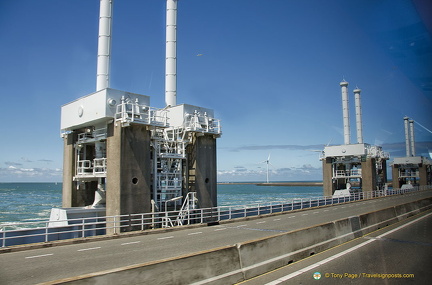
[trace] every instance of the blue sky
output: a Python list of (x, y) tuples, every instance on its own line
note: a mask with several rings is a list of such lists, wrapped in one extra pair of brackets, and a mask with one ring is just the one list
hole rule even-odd
[[(352, 143), (355, 139), (354, 99), (352, 91), (357, 85), (362, 91), (363, 129), (365, 143), (381, 145), (392, 157), (404, 155), (403, 117), (407, 115), (423, 126), (416, 124), (417, 154), (428, 156), (432, 146), (432, 77), (432, 54), (431, 5), (425, 0), (410, 1), (406, 0), (301, 0), (180, 0), (178, 4), (178, 102), (211, 108), (222, 122), (223, 134), (218, 141), (218, 181), (265, 181), (265, 161), (271, 153), (270, 181), (322, 180), (322, 171), (318, 153), (312, 150), (322, 150), (325, 144), (343, 144), (340, 82), (344, 77), (349, 83)], [(3, 104), (0, 114), (0, 182), (15, 181), (61, 181), (62, 158), (63, 152), (60, 134), (60, 106), (95, 91), (99, 0), (0, 0), (0, 94)], [(151, 107), (164, 108), (165, 0), (118, 0), (114, 2), (113, 35), (110, 87), (151, 96)]]

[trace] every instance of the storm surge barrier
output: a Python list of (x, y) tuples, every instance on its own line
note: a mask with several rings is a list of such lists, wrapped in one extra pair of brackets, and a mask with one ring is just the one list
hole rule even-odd
[[(397, 189), (377, 191), (369, 191), (342, 196), (328, 196), (304, 198), (296, 198), (286, 201), (263, 203), (259, 203), (237, 206), (223, 206), (211, 208), (206, 208), (168, 211), (125, 215), (92, 217), (86, 218), (62, 220), (54, 222), (46, 221), (40, 221), (0, 225), (0, 235), (1, 247), (6, 247), (26, 244), (41, 243), (47, 243), (60, 240), (75, 239), (84, 239), (95, 236), (101, 236), (106, 234), (107, 229), (112, 229), (116, 235), (126, 231), (134, 231), (130, 234), (145, 232), (151, 232), (157, 229), (195, 225), (213, 225), (223, 221), (269, 214), (286, 212), (345, 203), (362, 200), (371, 199), (420, 191), (431, 190), (432, 186), (428, 185), (406, 189)], [(55, 226), (61, 222), (67, 226)]]

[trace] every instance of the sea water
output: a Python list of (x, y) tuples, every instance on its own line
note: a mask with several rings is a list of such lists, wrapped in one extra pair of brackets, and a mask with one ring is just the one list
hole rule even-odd
[(28, 222), (43, 219), (49, 219), (51, 208), (56, 207), (61, 207), (62, 201), (62, 187), (61, 183), (0, 183), (0, 224), (7, 223)]
[(285, 202), (290, 201), (295, 198), (306, 198), (323, 196), (323, 186), (266, 186), (251, 184), (222, 184), (217, 186), (218, 192), (218, 206), (233, 206), (237, 205), (260, 204), (274, 202)]
[[(57, 208), (62, 206), (62, 183), (0, 183), (0, 224), (9, 223), (29, 222), (39, 220), (48, 220), (50, 215), (51, 208)], [(302, 198), (322, 196), (323, 191), (321, 186), (260, 186), (252, 184), (218, 184), (218, 206), (230, 206), (260, 204), (272, 202), (289, 201), (295, 198)]]

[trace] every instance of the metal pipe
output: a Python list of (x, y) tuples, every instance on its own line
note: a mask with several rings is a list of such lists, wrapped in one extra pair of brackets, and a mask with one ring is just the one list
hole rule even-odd
[(358, 144), (362, 144), (363, 142), (362, 123), (362, 116), (361, 103), (361, 99), (360, 92), (361, 94), (361, 89), (357, 88), (353, 90), (355, 98), (355, 102), (356, 120), (357, 142)]
[(404, 117), (404, 121), (405, 135), (406, 151), (406, 155), (407, 157), (411, 156), (410, 150), (410, 146), (409, 123), (409, 119), (408, 117)]
[(409, 120), (410, 138), (411, 155), (412, 156), (416, 156), (415, 145), (414, 128), (414, 120)]
[(112, 21), (112, 12), (113, 0), (100, 0), (99, 32), (98, 41), (98, 47), (97, 70), (97, 76), (96, 91), (98, 91), (109, 87), (109, 77), (110, 63), (111, 43)]
[(343, 111), (344, 139), (344, 144), (350, 144), (350, 132), (349, 111), (348, 90), (347, 85), (348, 87), (348, 82), (344, 81), (340, 82), (341, 89), (342, 93), (342, 107)]
[(176, 106), (176, 90), (177, 86), (176, 73), (176, 40), (177, 18), (177, 0), (167, 0), (166, 21), (166, 62), (165, 95), (165, 100), (166, 106)]

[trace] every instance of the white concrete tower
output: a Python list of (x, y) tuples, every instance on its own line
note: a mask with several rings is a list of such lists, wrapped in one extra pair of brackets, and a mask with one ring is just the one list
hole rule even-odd
[(409, 119), (408, 117), (404, 117), (404, 121), (405, 135), (406, 151), (406, 155), (407, 157), (411, 156), (410, 149), (410, 138), (409, 123)]
[(409, 120), (410, 137), (411, 156), (416, 156), (415, 145), (414, 128), (414, 120)]
[(363, 142), (362, 123), (362, 118), (361, 101), (361, 97), (360, 92), (361, 94), (361, 89), (357, 88), (353, 90), (355, 98), (355, 103), (356, 121), (357, 144), (362, 144)]
[(343, 117), (343, 121), (344, 129), (343, 127), (344, 135), (344, 143), (345, 145), (350, 144), (350, 129), (349, 114), (349, 110), (348, 89), (348, 84), (349, 83), (344, 80), (340, 83), (342, 95), (342, 101)]
[(167, 0), (166, 21), (166, 67), (165, 90), (165, 100), (166, 106), (173, 106), (177, 105), (176, 100), (177, 79), (176, 76), (176, 40), (177, 18), (177, 0)]
[(112, 22), (112, 18), (113, 0), (100, 0), (99, 32), (98, 41), (98, 47), (97, 70), (97, 76), (96, 91), (98, 91), (109, 87), (110, 56), (111, 50), (111, 42)]

